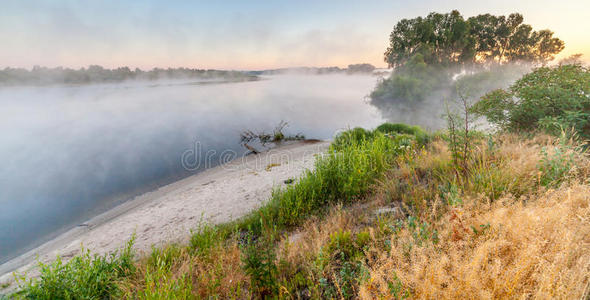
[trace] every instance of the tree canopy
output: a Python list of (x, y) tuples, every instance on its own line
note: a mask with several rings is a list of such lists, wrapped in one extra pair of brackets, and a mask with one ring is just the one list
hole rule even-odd
[(396, 68), (402, 66), (416, 55), (422, 55), (426, 63), (448, 66), (460, 64), (485, 63), (489, 62), (504, 63), (518, 61), (539, 62), (543, 63), (553, 59), (555, 54), (559, 53), (564, 47), (564, 42), (553, 36), (553, 32), (549, 30), (534, 31), (531, 25), (523, 23), (523, 15), (516, 13), (506, 16), (496, 16), (489, 14), (482, 14), (466, 19), (455, 9), (454, 11), (444, 14), (434, 12), (425, 17), (419, 17), (411, 19), (403, 19), (396, 24), (390, 36), (390, 44), (385, 53), (385, 60), (390, 67)]

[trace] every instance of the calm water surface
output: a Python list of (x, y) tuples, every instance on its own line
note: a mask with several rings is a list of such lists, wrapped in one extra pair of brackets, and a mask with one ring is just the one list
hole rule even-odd
[(0, 87), (0, 158), (0, 263), (85, 220), (133, 196), (197, 172), (185, 170), (181, 163), (181, 154), (198, 142), (204, 151), (215, 150), (218, 154), (227, 149), (243, 153), (239, 143), (239, 133), (245, 129), (269, 131), (282, 120), (290, 122), (286, 132), (291, 134), (302, 133), (308, 138), (330, 139), (337, 130), (353, 126), (374, 127), (381, 122), (379, 114), (363, 100), (375, 86), (376, 78), (371, 76), (327, 75), (316, 76), (283, 75), (263, 78), (259, 81), (205, 85), (191, 82), (124, 83), (111, 85), (32, 87)]

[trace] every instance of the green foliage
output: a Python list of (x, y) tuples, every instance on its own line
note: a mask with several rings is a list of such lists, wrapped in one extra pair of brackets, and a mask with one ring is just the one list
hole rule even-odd
[(417, 53), (406, 61), (403, 66), (399, 66), (389, 78), (380, 81), (374, 91), (370, 94), (371, 104), (379, 108), (387, 108), (388, 106), (395, 105), (395, 109), (401, 109), (407, 111), (411, 111), (415, 106), (420, 104), (435, 91), (451, 84), (451, 77), (446, 69), (439, 66), (428, 64), (425, 60), (424, 55)]
[(435, 244), (438, 243), (438, 232), (434, 229), (432, 227), (429, 223), (425, 222), (419, 222), (418, 219), (413, 216), (409, 216), (407, 222), (407, 227), (411, 234), (416, 245), (421, 246), (425, 242), (431, 242)]
[(450, 206), (459, 206), (464, 203), (463, 202), (459, 195), (459, 189), (457, 185), (452, 183), (448, 183), (445, 185), (440, 185), (439, 187), (439, 191), (440, 191), (439, 195), (441, 199), (445, 200), (446, 204)]
[(171, 244), (164, 247), (158, 247), (152, 246), (152, 251), (148, 257), (147, 263), (148, 269), (161, 269), (159, 268), (169, 269), (173, 264), (179, 257), (182, 251), (182, 249), (179, 245), (175, 244)]
[(347, 130), (338, 134), (334, 139), (331, 145), (334, 149), (339, 150), (345, 149), (345, 147), (353, 145), (361, 144), (373, 138), (374, 134), (370, 131), (360, 127), (357, 127), (350, 130)]
[(195, 253), (199, 255), (207, 255), (212, 247), (216, 245), (225, 238), (222, 232), (222, 227), (208, 224), (203, 224), (201, 223), (196, 230), (192, 233), (191, 238), (189, 244), (190, 249)]
[(401, 123), (383, 123), (375, 129), (376, 132), (380, 132), (384, 134), (405, 134), (414, 136), (419, 145), (423, 145), (427, 144), (430, 140), (430, 135), (418, 126), (413, 126)]
[(399, 300), (406, 299), (410, 298), (411, 294), (410, 293), (406, 288), (405, 290), (401, 281), (398, 277), (394, 272), (394, 278), (393, 282), (388, 282), (388, 287), (390, 294), (390, 296), (394, 299)]
[(118, 252), (103, 256), (91, 256), (89, 250), (83, 250), (81, 255), (75, 257), (65, 263), (58, 257), (56, 261), (48, 265), (41, 263), (39, 265), (41, 274), (39, 278), (26, 280), (23, 275), (18, 282), (21, 290), (17, 296), (28, 299), (105, 299), (116, 298), (120, 292), (117, 285), (117, 281), (134, 274), (136, 270), (133, 262), (134, 254), (132, 249), (134, 238), (132, 238), (123, 249)]
[(197, 78), (202, 79), (221, 78), (234, 81), (245, 81), (256, 80), (258, 77), (239, 71), (232, 71), (212, 70), (181, 68), (155, 68), (148, 71), (144, 71), (137, 68), (132, 70), (128, 67), (121, 67), (114, 69), (106, 69), (98, 65), (91, 65), (86, 68), (74, 69), (60, 67), (52, 68), (42, 67), (36, 66), (29, 70), (21, 68), (6, 68), (0, 70), (0, 85), (35, 85), (58, 84), (81, 84), (111, 82), (119, 82), (127, 80), (147, 80), (170, 79), (178, 79)]
[(194, 298), (192, 294), (192, 283), (190, 278), (186, 273), (174, 279), (173, 273), (170, 272), (169, 265), (163, 260), (158, 260), (156, 263), (147, 269), (144, 275), (145, 284), (144, 288), (130, 295), (125, 298), (146, 299), (156, 300), (161, 299), (190, 299)]
[(317, 264), (322, 273), (320, 280), (320, 286), (324, 298), (333, 298), (337, 296), (346, 299), (352, 298), (355, 294), (355, 290), (361, 282), (367, 278), (366, 270), (363, 265), (364, 257), (364, 250), (367, 248), (370, 241), (370, 236), (368, 232), (361, 232), (355, 235), (348, 231), (339, 230), (331, 234), (328, 243), (324, 246), (317, 259)]
[[(331, 259), (337, 259), (345, 261), (351, 260), (359, 256), (362, 252), (362, 247), (357, 247), (359, 246), (355, 240), (353, 234), (349, 231), (344, 231), (340, 230), (335, 232), (330, 235), (330, 240), (326, 246), (326, 250)], [(362, 240), (361, 243), (365, 243)]]
[(469, 60), (474, 53), (468, 53), (471, 42), (468, 38), (469, 34), (469, 26), (457, 10), (447, 14), (431, 13), (426, 18), (420, 17), (412, 19), (403, 19), (396, 24), (390, 36), (390, 44), (385, 54), (385, 61), (392, 67), (397, 67), (402, 65), (416, 54), (423, 54), (425, 61), (429, 64), (447, 64), (456, 63), (462, 60)]
[(277, 279), (277, 267), (275, 263), (276, 255), (275, 257), (274, 248), (268, 240), (263, 239), (255, 242), (250, 235), (245, 244), (241, 246), (242, 254), (242, 267), (245, 273), (250, 277), (251, 291), (254, 294), (262, 298), (268, 296), (276, 294), (278, 287), (276, 277)]
[[(359, 141), (355, 135), (350, 135), (350, 139), (334, 144), (326, 155), (317, 159), (315, 163), (315, 168), (313, 172), (309, 171), (294, 184), (274, 192), (270, 202), (262, 208), (253, 218), (263, 218), (262, 226), (269, 228), (276, 226), (280, 227), (296, 225), (303, 219), (319, 209), (339, 201), (347, 203), (366, 193), (370, 187), (385, 171), (392, 164), (395, 157), (403, 151), (403, 147), (391, 139), (379, 133), (372, 139)], [(252, 222), (255, 226), (258, 222)]]
[(549, 187), (557, 187), (568, 177), (566, 176), (574, 164), (574, 154), (568, 146), (561, 142), (560, 144), (554, 147), (553, 147), (551, 155), (546, 147), (541, 148), (542, 158), (538, 166), (539, 170), (541, 173), (540, 184)]
[(481, 101), (474, 105), (473, 112), (486, 117), (489, 121), (498, 125), (505, 129), (513, 131), (530, 131), (541, 128), (549, 133), (557, 134), (566, 129), (573, 128), (581, 137), (586, 139), (590, 138), (590, 70), (579, 65), (563, 65), (559, 66), (539, 68), (524, 76), (513, 84), (508, 91), (504, 90), (497, 90), (489, 93), (483, 97)]
[(371, 73), (375, 70), (375, 66), (372, 65), (367, 63), (363, 63), (361, 64), (351, 64), (347, 66), (346, 72), (350, 74), (359, 73)]
[(477, 103), (472, 107), (472, 111), (477, 114), (485, 116), (489, 122), (496, 124), (502, 127), (507, 127), (509, 123), (509, 117), (508, 113), (513, 110), (516, 105), (512, 99), (512, 94), (509, 92), (502, 89), (498, 89), (488, 93)]
[(419, 17), (412, 19), (403, 19), (396, 24), (390, 36), (390, 44), (385, 53), (385, 61), (392, 67), (396, 68), (404, 65), (416, 55), (422, 55), (425, 62), (430, 65), (440, 65), (447, 66), (474, 62), (479, 61), (485, 62), (492, 61), (502, 62), (523, 60), (532, 61), (545, 61), (550, 59), (564, 48), (563, 41), (553, 37), (553, 33), (549, 30), (533, 31), (532, 26), (523, 23), (523, 16), (515, 13), (508, 16), (495, 16), (488, 14), (477, 15), (466, 20), (457, 10), (444, 14), (434, 12), (425, 17)]

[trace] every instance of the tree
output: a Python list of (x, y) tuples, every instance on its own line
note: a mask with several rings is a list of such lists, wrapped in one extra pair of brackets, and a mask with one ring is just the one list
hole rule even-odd
[(463, 18), (458, 11), (455, 10), (450, 13), (445, 14), (435, 13), (431, 13), (425, 18), (420, 17), (408, 20), (404, 19), (397, 23), (390, 36), (390, 44), (385, 53), (385, 60), (389, 66), (394, 68), (402, 66), (414, 55), (420, 54), (428, 64), (438, 64), (449, 65), (459, 63), (471, 59), (472, 54), (469, 50), (474, 42), (469, 39), (469, 25)]
[(385, 61), (394, 69), (390, 77), (379, 82), (377, 86), (370, 96), (370, 103), (380, 109), (385, 118), (390, 118), (391, 112), (400, 111), (412, 113), (403, 115), (404, 120), (418, 120), (417, 112), (427, 106), (438, 106), (439, 110), (428, 108), (430, 113), (442, 113), (443, 98), (456, 98), (456, 79), (474, 76), (481, 72), (496, 72), (482, 77), (476, 77), (480, 84), (488, 90), (483, 90), (481, 95), (472, 95), (475, 99), (492, 89), (507, 87), (507, 82), (517, 79), (511, 65), (527, 66), (531, 64), (544, 65), (565, 47), (563, 41), (553, 36), (553, 32), (549, 30), (534, 31), (532, 26), (524, 23), (523, 15), (515, 13), (508, 16), (496, 16), (489, 14), (482, 14), (465, 19), (458, 11), (454, 10), (449, 13), (443, 14), (433, 12), (426, 16), (400, 20), (394, 27), (389, 38), (389, 46), (384, 54)]
[(403, 19), (397, 23), (390, 36), (390, 44), (385, 53), (385, 60), (391, 68), (402, 67), (413, 55), (422, 54), (428, 64), (439, 64), (447, 66), (456, 64), (493, 62), (500, 63), (505, 63), (517, 61), (534, 61), (543, 63), (553, 59), (553, 56), (563, 50), (564, 44), (560, 39), (553, 37), (553, 32), (549, 30), (534, 31), (531, 25), (523, 24), (523, 15), (515, 13), (508, 16), (497, 16), (486, 14), (475, 16), (466, 20), (456, 9), (449, 13), (443, 14), (432, 12), (426, 18)]
[(348, 73), (370, 73), (374, 71), (376, 67), (371, 64), (365, 63), (361, 63), (363, 64), (352, 64), (348, 65), (347, 72)]

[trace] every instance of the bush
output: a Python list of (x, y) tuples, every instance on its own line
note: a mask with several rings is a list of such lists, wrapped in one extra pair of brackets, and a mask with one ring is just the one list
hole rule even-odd
[(231, 228), (230, 226), (203, 224), (199, 224), (199, 225), (196, 231), (192, 233), (189, 245), (189, 247), (195, 255), (205, 256), (208, 255), (211, 249), (227, 238), (231, 232)]
[(517, 80), (508, 90), (495, 90), (485, 95), (482, 100), (473, 106), (473, 112), (486, 117), (488, 121), (498, 125), (502, 128), (512, 131), (532, 131), (540, 128), (551, 134), (558, 134), (564, 129), (573, 128), (581, 138), (590, 139), (590, 70), (579, 65), (562, 65), (555, 67), (545, 67), (539, 68)]
[(370, 103), (381, 110), (394, 109), (409, 112), (423, 104), (424, 100), (431, 96), (432, 92), (450, 84), (448, 71), (438, 66), (431, 65), (425, 62), (426, 57), (421, 53), (417, 53), (406, 62), (404, 66), (396, 68), (389, 78), (381, 80), (370, 95)]
[(554, 147), (552, 153), (550, 154), (547, 148), (543, 147), (541, 151), (542, 157), (539, 163), (538, 168), (541, 173), (540, 184), (547, 187), (558, 187), (561, 183), (567, 179), (567, 175), (574, 164), (574, 154), (565, 143), (561, 140), (559, 145)]
[(344, 131), (337, 135), (331, 145), (334, 149), (339, 150), (343, 150), (347, 146), (358, 144), (362, 143), (368, 140), (373, 138), (374, 136), (373, 132), (360, 127), (357, 127), (350, 130)]
[(89, 250), (83, 251), (81, 255), (77, 256), (64, 264), (60, 258), (48, 265), (40, 263), (40, 278), (27, 281), (23, 278), (19, 279), (19, 283), (21, 290), (18, 295), (28, 299), (107, 299), (116, 297), (120, 292), (116, 282), (135, 273), (136, 269), (133, 261), (134, 255), (132, 248), (134, 238), (132, 238), (120, 252), (102, 256), (91, 256)]
[(176, 244), (171, 244), (164, 247), (158, 247), (152, 246), (152, 251), (148, 257), (147, 262), (148, 269), (150, 268), (154, 270), (161, 268), (168, 269), (172, 266), (174, 262), (178, 260), (182, 252), (182, 247)]
[(402, 134), (413, 135), (418, 143), (421, 145), (424, 145), (429, 142), (430, 136), (423, 129), (418, 126), (413, 126), (401, 123), (383, 123), (375, 129), (376, 132), (380, 132), (384, 134)]
[(370, 234), (366, 231), (358, 233), (356, 236), (349, 231), (340, 229), (330, 234), (330, 239), (319, 254), (316, 263), (321, 271), (320, 285), (324, 298), (341, 298), (348, 299), (353, 298), (360, 283), (367, 278), (366, 270), (363, 265), (365, 258), (364, 249), (365, 251), (370, 241)]
[(267, 296), (276, 294), (277, 290), (277, 267), (275, 263), (275, 255), (273, 245), (267, 240), (254, 241), (250, 235), (247, 240), (241, 248), (242, 254), (242, 268), (246, 274), (250, 277), (250, 288), (252, 293), (262, 298)]

